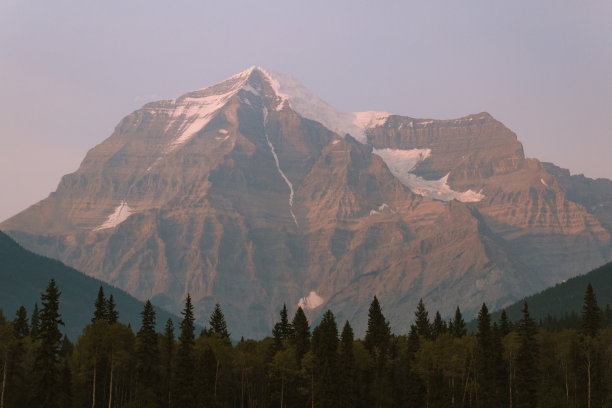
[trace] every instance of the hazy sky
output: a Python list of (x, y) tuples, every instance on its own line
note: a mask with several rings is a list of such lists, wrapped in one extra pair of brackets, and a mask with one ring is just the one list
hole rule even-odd
[(147, 102), (177, 96), (194, 89), (205, 87), (254, 65), (293, 75), (306, 87), (337, 108), (348, 111), (381, 110), (415, 117), (445, 119), (486, 111), (517, 133), (527, 155), (557, 164), (591, 177), (612, 177), (612, 132), (607, 122), (612, 118), (612, 2), (606, 1), (375, 1), (171, 1), (51, 1), (1, 0), (0, 9), (0, 221), (47, 196), (56, 187), (62, 175), (76, 170), (86, 151), (109, 136), (120, 119)]

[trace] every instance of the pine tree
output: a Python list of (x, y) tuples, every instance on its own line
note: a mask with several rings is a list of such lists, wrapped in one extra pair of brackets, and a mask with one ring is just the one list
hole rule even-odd
[(504, 337), (509, 334), (511, 330), (510, 327), (510, 322), (508, 319), (505, 308), (503, 309), (500, 316), (500, 332), (502, 337)]
[(195, 330), (194, 322), (193, 307), (189, 293), (186, 299), (184, 310), (181, 312), (183, 319), (180, 325), (181, 333), (180, 332), (176, 361), (176, 369), (173, 388), (171, 392), (172, 397), (171, 406), (178, 408), (196, 408), (196, 402), (195, 397), (196, 393), (195, 381), (194, 377), (195, 371), (194, 355), (195, 338), (194, 334)]
[(209, 332), (210, 336), (215, 334), (226, 340), (228, 344), (230, 340), (230, 335), (227, 329), (227, 327), (223, 313), (219, 304), (217, 302), (214, 309), (210, 317), (209, 324), (210, 328)]
[(483, 303), (478, 315), (477, 352), (476, 371), (478, 390), (478, 402), (479, 406), (486, 407), (495, 406), (506, 400), (505, 386), (506, 382), (505, 369), (503, 358), (503, 349), (499, 335), (499, 330), (495, 324), (492, 330), (490, 316), (487, 306)]
[(417, 330), (417, 334), (429, 340), (431, 339), (431, 325), (428, 317), (428, 313), (424, 305), (422, 298), (420, 298), (417, 308), (415, 312), (415, 318), (416, 316), (415, 325)]
[(445, 321), (443, 321), (439, 312), (440, 311), (436, 311), (436, 313), (433, 324), (432, 325), (432, 336), (434, 340), (440, 336), (440, 335), (445, 334), (448, 330), (448, 328)]
[(40, 329), (40, 323), (39, 308), (37, 303), (35, 303), (33, 309), (33, 310), (30, 321), (30, 334), (33, 339), (34, 339), (38, 338)]
[(518, 325), (518, 331), (520, 343), (516, 363), (516, 389), (515, 408), (532, 408), (538, 406), (538, 389), (540, 376), (538, 367), (539, 359), (539, 351), (536, 338), (537, 328), (535, 320), (530, 317), (527, 302), (525, 302), (523, 309), (523, 316)]
[(368, 324), (364, 344), (367, 350), (372, 354), (376, 352), (385, 356), (388, 350), (391, 336), (390, 327), (383, 314), (378, 300), (375, 295), (369, 307), (368, 320)]
[(371, 400), (370, 404), (377, 407), (382, 406), (390, 393), (389, 385), (388, 364), (390, 357), (390, 350), (391, 334), (390, 327), (383, 314), (378, 300), (375, 295), (369, 307), (368, 320), (368, 324), (364, 344), (370, 355), (374, 364), (373, 370), (371, 374), (372, 378), (370, 384), (369, 392)]
[(340, 394), (339, 406), (348, 408), (355, 406), (357, 392), (356, 385), (356, 366), (353, 346), (354, 338), (354, 333), (347, 319), (343, 328), (340, 340), (339, 349), (339, 367), (338, 388), (343, 391)]
[(598, 345), (597, 334), (602, 327), (602, 312), (598, 305), (594, 291), (591, 284), (589, 283), (586, 290), (583, 303), (580, 324), (580, 335), (578, 339), (578, 343), (579, 357), (582, 363), (579, 370), (581, 379), (581, 386), (585, 391), (587, 403), (587, 408), (605, 406), (604, 400), (606, 395), (605, 386), (603, 380), (605, 369), (603, 363), (604, 360), (601, 349)]
[(53, 408), (58, 407), (58, 399), (60, 391), (60, 369), (58, 364), (59, 360), (59, 352), (62, 335), (58, 327), (64, 324), (59, 313), (59, 298), (61, 294), (56, 286), (54, 279), (51, 279), (45, 291), (41, 296), (42, 308), (40, 314), (40, 325), (38, 338), (41, 340), (35, 353), (34, 371), (35, 375), (34, 400), (34, 405), (43, 406), (46, 408)]
[(163, 358), (162, 369), (163, 378), (162, 385), (162, 396), (161, 401), (163, 407), (171, 407), (171, 395), (172, 373), (175, 343), (174, 327), (172, 319), (169, 318), (166, 323), (162, 343), (162, 354)]
[(586, 336), (595, 337), (599, 329), (601, 329), (602, 323), (602, 312), (598, 305), (594, 291), (591, 284), (589, 283), (585, 292), (580, 325), (580, 333)]
[(156, 390), (157, 385), (157, 368), (158, 350), (157, 335), (155, 331), (156, 319), (155, 311), (150, 301), (148, 299), (141, 314), (141, 327), (136, 336), (137, 379), (140, 385), (151, 390)]
[(113, 296), (111, 293), (106, 303), (106, 317), (109, 323), (112, 324), (116, 323), (118, 321), (119, 315), (118, 310), (117, 312), (116, 307)]
[(290, 340), (290, 342), (295, 348), (297, 360), (301, 361), (303, 357), (308, 351), (310, 347), (310, 330), (309, 323), (302, 308), (299, 306), (292, 320), (292, 334)]
[(313, 330), (312, 341), (312, 350), (315, 357), (316, 371), (319, 375), (316, 388), (315, 397), (318, 405), (325, 407), (333, 407), (338, 405), (339, 395), (339, 391), (334, 383), (338, 376), (338, 346), (339, 342), (338, 337), (338, 331), (334, 315), (329, 309), (324, 314), (320, 324)]
[(13, 328), (16, 339), (22, 339), (30, 334), (30, 329), (28, 325), (27, 312), (24, 306), (22, 306), (17, 310), (15, 319), (13, 321)]
[(107, 320), (107, 302), (104, 295), (103, 287), (100, 285), (97, 297), (95, 303), (95, 308), (94, 315), (91, 321), (94, 322), (97, 320)]
[(467, 334), (466, 325), (461, 313), (459, 306), (457, 306), (453, 321), (452, 322), (452, 330), (450, 330), (452, 335), (457, 338), (461, 338)]
[(279, 350), (282, 348), (285, 341), (291, 339), (293, 329), (291, 325), (288, 321), (288, 315), (286, 305), (284, 303), (280, 313), (280, 322), (276, 323), (273, 330), (273, 336), (275, 340), (275, 349)]

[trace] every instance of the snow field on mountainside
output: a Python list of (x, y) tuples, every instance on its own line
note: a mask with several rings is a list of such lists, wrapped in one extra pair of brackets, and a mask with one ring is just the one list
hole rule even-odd
[(110, 214), (104, 223), (94, 229), (94, 231), (97, 231), (110, 228), (114, 228), (123, 222), (133, 213), (132, 209), (128, 206), (126, 201), (121, 201), (121, 203), (117, 206), (112, 214)]
[(324, 299), (318, 295), (315, 291), (311, 291), (308, 296), (301, 298), (298, 303), (298, 306), (305, 310), (309, 310), (314, 309), (318, 307), (324, 303)]
[(417, 164), (428, 158), (431, 154), (431, 149), (408, 149), (410, 150), (385, 148), (383, 149), (373, 149), (373, 153), (381, 157), (393, 175), (405, 186), (411, 189), (414, 193), (437, 200), (448, 201), (455, 199), (464, 202), (477, 202), (483, 199), (485, 195), (469, 190), (462, 192), (458, 192), (451, 189), (447, 182), (450, 173), (437, 180), (426, 180), (412, 173)]

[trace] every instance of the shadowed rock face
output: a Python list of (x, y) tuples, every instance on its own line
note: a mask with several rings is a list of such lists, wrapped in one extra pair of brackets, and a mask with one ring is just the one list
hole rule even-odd
[(175, 312), (180, 311), (187, 293), (191, 293), (199, 322), (205, 324), (216, 301), (221, 304), (234, 336), (267, 336), (284, 302), (296, 309), (298, 302), (317, 307), (307, 311), (312, 319), (328, 308), (364, 332), (370, 300), (376, 293), (384, 307), (384, 312), (397, 332), (407, 331), (417, 302), (422, 296), (428, 308), (449, 316), (459, 304), (467, 316), (474, 315), (484, 300), (491, 308), (505, 305), (527, 294), (609, 261), (612, 252), (609, 233), (587, 203), (572, 199), (571, 191), (536, 160), (526, 159), (514, 133), (485, 113), (450, 121), (421, 120), (381, 113), (354, 114), (338, 112), (284, 76), (254, 67), (221, 83), (174, 99), (151, 103), (123, 119), (109, 138), (91, 150), (75, 173), (64, 176), (54, 194), (2, 223), (0, 227), (29, 249), (50, 256)]

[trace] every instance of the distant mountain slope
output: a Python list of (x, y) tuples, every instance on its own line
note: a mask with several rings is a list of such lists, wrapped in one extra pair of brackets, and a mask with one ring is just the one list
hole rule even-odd
[[(527, 297), (523, 300), (517, 302), (506, 308), (509, 319), (515, 322), (521, 319), (524, 300), (527, 301), (531, 317), (538, 319), (543, 319), (549, 314), (554, 317), (561, 317), (566, 313), (581, 313), (584, 296), (588, 283), (593, 286), (599, 306), (604, 309), (606, 305), (612, 305), (612, 263), (608, 263), (588, 273), (569, 279), (565, 282), (556, 285), (534, 295)], [(497, 311), (492, 314), (493, 321), (498, 321), (501, 311)]]
[[(16, 311), (21, 305), (25, 306), (30, 317), (35, 301), (41, 306), (40, 295), (45, 289), (50, 279), (54, 277), (61, 292), (60, 301), (60, 312), (65, 325), (62, 329), (72, 341), (76, 340), (82, 330), (90, 321), (93, 314), (95, 298), (101, 285), (106, 296), (113, 295), (119, 314), (119, 320), (126, 324), (130, 323), (134, 331), (138, 330), (140, 323), (140, 314), (145, 304), (125, 292), (84, 274), (57, 261), (27, 251), (5, 234), (0, 231), (0, 307), (7, 319), (13, 319)], [(162, 330), (168, 318), (172, 318), (176, 328), (180, 321), (178, 317), (162, 309), (155, 307), (158, 332)]]
[(569, 199), (586, 207), (602, 224), (608, 231), (612, 231), (612, 180), (602, 178), (594, 179), (588, 178), (581, 174), (577, 175), (571, 175), (570, 171), (559, 167), (551, 163), (542, 163), (545, 169), (557, 179), (566, 192)]

